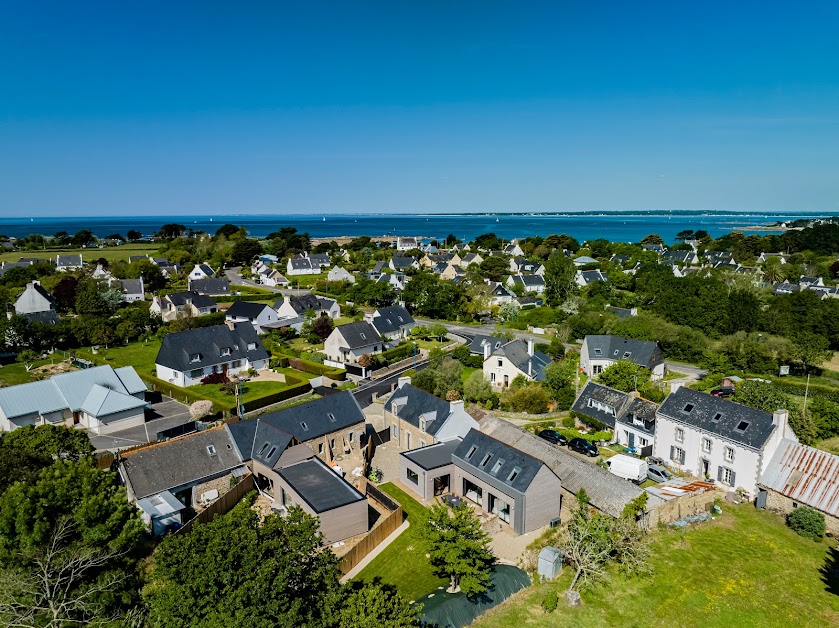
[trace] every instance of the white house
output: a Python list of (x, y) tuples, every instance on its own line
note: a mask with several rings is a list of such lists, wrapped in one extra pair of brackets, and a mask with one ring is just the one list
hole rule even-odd
[(416, 326), (415, 320), (407, 310), (402, 306), (397, 305), (387, 307), (379, 308), (371, 315), (367, 319), (376, 329), (379, 333), (381, 337), (387, 341), (396, 341), (388, 344), (397, 344), (401, 340), (409, 337), (410, 330)]
[(225, 314), (225, 321), (233, 323), (248, 323), (252, 324), (256, 332), (261, 335), (268, 332), (272, 326), (278, 322), (279, 316), (277, 312), (269, 305), (262, 303), (256, 303), (243, 301), (239, 301), (232, 304)]
[(333, 319), (340, 317), (340, 305), (333, 299), (322, 297), (309, 293), (301, 295), (297, 296), (284, 295), (282, 299), (274, 303), (274, 308), (281, 319), (286, 318), (293, 318), (304, 317), (307, 311), (311, 310), (315, 317), (326, 315)]
[(518, 240), (514, 239), (509, 244), (504, 247), (503, 253), (506, 255), (517, 256), (521, 256), (524, 254), (521, 248), (518, 243)]
[(513, 302), (516, 295), (509, 289), (504, 286), (502, 282), (498, 282), (491, 284), (490, 299), (490, 306), (498, 306)]
[(544, 369), (550, 364), (551, 360), (547, 355), (539, 351), (535, 351), (535, 346), (533, 340), (524, 341), (517, 339), (508, 342), (493, 350), (492, 345), (488, 343), (484, 346), (484, 353), (483, 372), (484, 376), (496, 390), (502, 390), (508, 387), (517, 376), (523, 376), (530, 381), (544, 381)]
[(229, 377), (237, 375), (250, 369), (261, 370), (268, 368), (269, 357), (251, 323), (237, 323), (228, 322), (227, 324), (193, 329), (175, 333), (170, 333), (165, 336), (155, 361), (157, 378), (181, 387), (185, 387), (199, 384), (205, 376), (215, 373), (220, 373)]
[(416, 258), (408, 256), (400, 256), (394, 255), (391, 259), (388, 264), (392, 270), (400, 272), (405, 272), (411, 269), (419, 269), (419, 263)]
[(56, 269), (63, 272), (83, 269), (83, 265), (82, 254), (76, 255), (58, 255), (56, 258)]
[(416, 238), (412, 237), (398, 237), (397, 240), (397, 251), (407, 251), (419, 248), (419, 244)]
[(578, 270), (575, 277), (575, 280), (578, 286), (583, 287), (591, 285), (597, 282), (602, 282), (609, 283), (608, 276), (600, 270), (592, 270), (584, 271)]
[(731, 489), (742, 489), (755, 496), (758, 482), (783, 439), (798, 442), (788, 423), (788, 411), (780, 409), (771, 414), (704, 393), (681, 387), (666, 398), (657, 412), (654, 454), (673, 466)]
[(192, 292), (177, 292), (162, 297), (154, 296), (150, 307), (150, 314), (161, 317), (164, 322), (168, 322), (189, 316), (200, 316), (218, 311), (218, 307), (215, 301), (208, 296)]
[(270, 287), (281, 286), (289, 286), (289, 280), (276, 270), (267, 265), (260, 260), (254, 263), (251, 269), (255, 277), (256, 282)]
[(519, 287), (524, 290), (525, 293), (543, 294), (545, 290), (545, 282), (542, 276), (535, 274), (526, 274), (522, 275), (512, 275), (507, 279), (506, 284), (509, 287), (515, 289)]
[(50, 311), (54, 311), (56, 302), (53, 296), (41, 286), (40, 282), (37, 280), (27, 284), (25, 289), (18, 298), (14, 305), (15, 313), (19, 315), (23, 315)]
[(384, 342), (375, 327), (369, 321), (361, 321), (335, 327), (330, 335), (325, 341), (324, 352), (330, 360), (335, 362), (355, 364), (363, 354), (379, 354), (385, 349)]
[(120, 280), (120, 283), (123, 294), (123, 302), (130, 302), (143, 301), (145, 297), (143, 277), (136, 279), (126, 279)]
[(209, 265), (205, 263), (206, 264), (195, 264), (194, 268), (190, 272), (188, 276), (188, 280), (195, 280), (206, 279), (214, 277), (216, 273)]
[(621, 360), (628, 360), (637, 365), (651, 371), (653, 380), (658, 380), (664, 377), (666, 372), (663, 353), (657, 341), (645, 341), (629, 338), (607, 335), (587, 335), (584, 339), (580, 354), (580, 368), (590, 377), (597, 377), (604, 369)]
[(344, 268), (337, 266), (332, 267), (327, 274), (327, 281), (345, 281), (351, 283), (355, 283), (355, 278), (353, 274), (348, 271)]

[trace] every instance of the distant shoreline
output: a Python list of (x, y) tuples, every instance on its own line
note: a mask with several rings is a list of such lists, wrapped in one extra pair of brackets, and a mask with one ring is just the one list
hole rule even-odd
[(775, 226), (759, 225), (757, 226), (738, 226), (728, 228), (732, 231), (753, 231), (776, 232), (799, 231), (803, 229), (803, 227), (791, 227)]

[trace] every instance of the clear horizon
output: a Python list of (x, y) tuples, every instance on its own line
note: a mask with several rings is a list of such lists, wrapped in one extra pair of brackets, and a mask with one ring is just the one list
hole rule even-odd
[(0, 52), (9, 62), (0, 85), (0, 217), (133, 216), (527, 213), (598, 211), (718, 211), (839, 214), (839, 10), (835, 2), (810, 2), (773, 6), (764, 2), (628, 5), (621, 3), (482, 2), (405, 4), (328, 2), (303, 6), (258, 2), (245, 6), (151, 1), (138, 6), (97, 0), (83, 4), (11, 1), (0, 24)]

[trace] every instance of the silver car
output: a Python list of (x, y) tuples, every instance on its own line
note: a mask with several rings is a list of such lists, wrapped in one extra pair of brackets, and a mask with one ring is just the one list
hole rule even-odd
[(664, 482), (671, 479), (673, 476), (668, 470), (661, 466), (657, 465), (649, 465), (647, 473), (647, 478), (655, 482)]

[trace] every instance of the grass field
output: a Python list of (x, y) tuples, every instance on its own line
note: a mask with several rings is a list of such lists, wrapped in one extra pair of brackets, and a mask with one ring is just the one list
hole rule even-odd
[(825, 451), (827, 451), (836, 455), (839, 455), (839, 436), (830, 439), (826, 439), (817, 444), (816, 447)]
[(160, 248), (158, 244), (148, 243), (130, 243), (119, 246), (102, 248), (56, 249), (36, 250), (24, 250), (0, 253), (0, 261), (11, 262), (16, 261), (22, 257), (45, 259), (53, 259), (58, 255), (72, 255), (81, 254), (84, 262), (93, 261), (100, 258), (104, 258), (110, 262), (122, 260), (127, 261), (130, 256), (153, 254), (157, 255)]
[[(722, 516), (715, 521), (687, 530), (666, 530), (657, 533), (653, 542), (652, 577), (631, 580), (617, 574), (610, 581), (582, 594), (583, 607), (567, 608), (562, 594), (567, 588), (572, 575), (567, 568), (558, 581), (531, 586), (473, 623), (474, 628), (596, 626), (672, 626), (689, 627), (712, 626), (839, 626), (839, 580), (829, 581), (823, 571), (830, 559), (833, 568), (839, 567), (839, 552), (834, 541), (815, 542), (798, 536), (785, 526), (781, 517), (748, 505), (726, 505)], [(553, 614), (545, 614), (539, 606), (550, 589), (560, 592), (560, 605)]]
[[(0, 381), (8, 386), (12, 386), (25, 383), (32, 381), (30, 374), (21, 363), (15, 363), (4, 366), (0, 369)], [(46, 364), (50, 364), (50, 360), (41, 360), (34, 362), (34, 367), (38, 367)], [(57, 363), (60, 358), (56, 358)]]
[(415, 600), (425, 596), (439, 587), (447, 585), (447, 580), (435, 576), (425, 556), (424, 541), (419, 537), (417, 522), (422, 516), (424, 507), (406, 493), (391, 483), (385, 483), (379, 487), (401, 504), (410, 524), (396, 539), (364, 568), (354, 580), (361, 581), (372, 581), (378, 577), (382, 583), (395, 586), (404, 597), (410, 600)]

